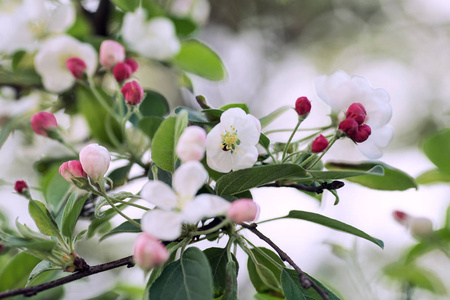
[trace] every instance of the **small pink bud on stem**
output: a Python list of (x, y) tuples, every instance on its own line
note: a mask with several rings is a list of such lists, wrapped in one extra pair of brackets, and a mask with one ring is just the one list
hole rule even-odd
[(111, 40), (104, 40), (100, 46), (99, 57), (100, 63), (104, 68), (109, 70), (117, 64), (124, 61), (125, 57), (125, 50), (123, 46), (119, 43), (115, 41)]
[(239, 199), (232, 202), (227, 212), (227, 217), (235, 223), (240, 224), (246, 222), (252, 222), (258, 218), (259, 212), (259, 208), (258, 204), (251, 199)]
[(74, 77), (78, 79), (82, 79), (85, 71), (87, 67), (86, 63), (81, 59), (77, 57), (71, 57), (66, 60), (66, 65), (67, 69), (71, 72)]
[(206, 148), (207, 133), (204, 129), (198, 126), (188, 126), (183, 132), (180, 137), (177, 144), (176, 151), (177, 156), (184, 162), (191, 161), (199, 161), (203, 159)]
[(103, 178), (107, 171), (109, 167), (111, 156), (109, 152), (106, 148), (95, 143), (93, 143), (84, 147), (80, 152), (79, 156), (82, 168), (84, 171), (90, 178), (93, 182), (97, 182), (101, 178)]
[(31, 119), (31, 125), (33, 129), (38, 135), (47, 136), (49, 135), (49, 131), (55, 130), (58, 126), (57, 121), (54, 115), (50, 113), (46, 112), (40, 112), (35, 114), (34, 114)]
[(18, 180), (17, 182), (16, 180), (14, 187), (15, 191), (19, 194), (24, 194), (27, 189), (28, 191), (28, 186), (26, 182), (22, 180)]
[(318, 135), (320, 136), (316, 137), (312, 144), (311, 149), (311, 151), (315, 153), (319, 153), (323, 151), (328, 147), (329, 143), (327, 139), (322, 135)]
[(60, 166), (59, 171), (60, 175), (67, 181), (70, 183), (73, 183), (72, 178), (77, 177), (81, 177), (86, 178), (87, 176), (83, 169), (81, 164), (80, 161), (74, 160), (70, 161), (68, 161), (64, 163)]
[(129, 65), (133, 73), (137, 71), (139, 67), (138, 63), (133, 59), (131, 58), (126, 58), (125, 61), (126, 64)]
[(152, 237), (146, 233), (142, 233), (138, 235), (135, 243), (134, 248), (133, 258), (136, 264), (141, 268), (146, 271), (150, 270), (157, 266), (164, 264), (169, 258), (169, 254), (167, 250), (163, 244), (158, 240)]
[(121, 90), (121, 94), (122, 93), (127, 104), (132, 105), (136, 105), (138, 104), (142, 101), (144, 93), (143, 89), (139, 84), (139, 83), (135, 81), (133, 81), (125, 83)]
[(367, 113), (364, 107), (361, 103), (352, 103), (347, 110), (346, 115), (347, 120), (349, 118), (355, 119), (355, 120), (359, 125), (363, 124), (367, 115)]
[(132, 73), (132, 68), (127, 64), (123, 62), (119, 62), (121, 63), (116, 64), (113, 69), (113, 74), (115, 78), (118, 82), (122, 82), (130, 78), (133, 72)]
[(295, 109), (298, 115), (304, 119), (305, 119), (310, 112), (311, 108), (311, 103), (307, 97), (301, 97), (297, 99), (295, 103)]
[(401, 211), (395, 210), (392, 214), (395, 220), (400, 224), (408, 228), (413, 236), (419, 238), (425, 238), (430, 236), (433, 232), (433, 228), (431, 220), (425, 217), (418, 217), (412, 216), (406, 213)]

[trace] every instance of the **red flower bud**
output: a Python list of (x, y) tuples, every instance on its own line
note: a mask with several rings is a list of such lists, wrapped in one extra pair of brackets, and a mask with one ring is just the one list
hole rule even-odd
[(31, 125), (34, 131), (38, 134), (44, 136), (48, 136), (48, 132), (49, 130), (57, 128), (57, 121), (54, 115), (50, 113), (46, 112), (39, 112), (32, 116), (31, 121)]
[(133, 59), (131, 58), (126, 58), (125, 61), (126, 64), (130, 66), (133, 73), (137, 71), (139, 67), (138, 63)]
[(140, 103), (142, 101), (143, 97), (143, 89), (139, 84), (139, 83), (135, 81), (130, 81), (132, 82), (128, 82), (122, 87), (121, 91), (124, 97), (126, 102), (131, 105), (136, 105)]
[(348, 136), (350, 136), (354, 134), (358, 129), (358, 124), (355, 119), (351, 118), (349, 118), (344, 120), (339, 124), (338, 129), (342, 131)]
[(311, 103), (308, 99), (307, 97), (301, 97), (297, 99), (295, 105), (295, 109), (299, 116), (303, 116), (308, 115), (311, 109)]
[(357, 131), (351, 135), (350, 136), (350, 137), (354, 142), (359, 143), (366, 141), (371, 134), (371, 129), (368, 125), (364, 124), (363, 125), (359, 125)]
[(81, 162), (76, 160), (71, 160), (73, 161), (68, 161), (64, 163), (60, 166), (59, 171), (60, 175), (65, 178), (64, 179), (70, 183), (73, 183), (72, 180), (73, 177), (82, 177), (86, 178), (87, 176), (82, 167)]
[(19, 180), (15, 182), (15, 186), (14, 187), (15, 191), (19, 194), (23, 194), (28, 187), (25, 181), (21, 180)]
[(392, 212), (392, 214), (393, 218), (399, 223), (403, 225), (407, 225), (409, 221), (410, 217), (407, 213), (406, 213), (402, 211), (396, 210)]
[(71, 72), (74, 77), (78, 79), (82, 79), (83, 77), (84, 71), (85, 71), (87, 67), (85, 62), (81, 59), (77, 57), (71, 57), (66, 60), (66, 65), (67, 69)]
[(132, 73), (133, 73), (132, 70), (131, 66), (123, 62), (119, 62), (121, 63), (116, 64), (114, 68), (113, 69), (113, 74), (115, 78), (118, 82), (122, 82), (131, 77)]
[(346, 113), (346, 118), (351, 118), (356, 120), (356, 121), (359, 125), (363, 124), (367, 115), (367, 113), (364, 107), (361, 103), (354, 103), (350, 105)]
[(322, 135), (317, 136), (313, 142), (311, 149), (312, 152), (317, 153), (321, 152), (327, 148), (329, 144), (328, 140)]

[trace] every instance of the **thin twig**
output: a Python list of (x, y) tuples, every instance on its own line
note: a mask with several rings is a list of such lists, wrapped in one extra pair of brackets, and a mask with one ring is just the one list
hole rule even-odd
[(304, 184), (280, 184), (276, 182), (275, 183), (271, 183), (260, 186), (261, 187), (290, 187), (295, 188), (299, 190), (310, 192), (314, 192), (318, 194), (323, 193), (324, 190), (335, 190), (343, 187), (344, 186), (344, 182), (335, 180), (330, 183), (325, 182), (318, 186), (312, 186)]
[(272, 241), (266, 236), (256, 229), (257, 224), (253, 223), (249, 225), (245, 224), (239, 224), (243, 227), (249, 230), (272, 247), (278, 254), (280, 258), (284, 261), (288, 262), (295, 270), (299, 275), (299, 281), (302, 287), (306, 289), (313, 287), (321, 297), (325, 300), (329, 300), (329, 298), (325, 291), (322, 290), (314, 281), (309, 278), (291, 258)]
[(129, 268), (134, 266), (132, 259), (132, 255), (124, 258), (91, 267), (87, 267), (83, 270), (68, 276), (61, 278), (42, 284), (14, 290), (7, 291), (0, 294), (0, 299), (2, 299), (22, 294), (27, 297), (33, 296), (40, 292), (59, 286), (63, 285), (70, 282), (102, 272), (106, 271), (123, 266), (127, 266)]

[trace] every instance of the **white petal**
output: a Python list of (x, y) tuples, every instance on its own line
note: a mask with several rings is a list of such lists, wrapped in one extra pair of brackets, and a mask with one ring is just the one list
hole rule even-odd
[(358, 144), (358, 148), (360, 152), (368, 158), (371, 159), (377, 159), (381, 157), (382, 157), (383, 153), (378, 147), (375, 143), (374, 141), (370, 136), (367, 140), (362, 143)]
[(142, 230), (152, 236), (158, 239), (163, 240), (174, 240), (181, 235), (182, 221), (182, 217), (180, 213), (170, 211), (166, 211), (155, 209), (145, 213), (141, 220)]
[(174, 173), (172, 184), (174, 189), (178, 194), (184, 198), (188, 196), (193, 197), (197, 192), (205, 183), (208, 178), (208, 173), (200, 162), (196, 161), (188, 161), (190, 162), (183, 163)]
[(392, 126), (388, 125), (387, 125), (383, 127), (372, 131), (372, 137), (375, 143), (378, 147), (386, 147), (389, 143), (393, 137), (393, 130)]
[(206, 148), (207, 162), (208, 166), (214, 170), (224, 173), (231, 171), (231, 155), (230, 151), (222, 151), (221, 124), (219, 123), (208, 133), (207, 138), (207, 144)]
[(252, 167), (256, 162), (257, 161), (258, 153), (256, 146), (252, 146), (240, 145), (239, 147), (238, 145), (234, 154), (231, 154), (231, 164), (232, 170), (236, 170), (248, 168)]
[(227, 211), (231, 204), (223, 198), (213, 195), (207, 194), (202, 194), (198, 196), (193, 200), (185, 205), (182, 211), (183, 219), (186, 223), (192, 224), (197, 222), (204, 218), (208, 218), (212, 217), (225, 215)]
[(178, 198), (172, 189), (166, 184), (160, 181), (156, 180), (152, 180), (145, 184), (141, 192), (141, 198), (153, 204), (162, 209), (166, 210), (170, 210), (176, 207), (178, 202)]

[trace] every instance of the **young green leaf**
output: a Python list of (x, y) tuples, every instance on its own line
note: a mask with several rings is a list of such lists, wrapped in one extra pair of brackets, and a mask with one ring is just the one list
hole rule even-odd
[(372, 242), (376, 244), (383, 249), (384, 244), (381, 240), (374, 238), (362, 231), (352, 226), (334, 219), (319, 214), (303, 211), (291, 210), (287, 216), (281, 217), (284, 218), (298, 219), (311, 222), (325, 226), (336, 230), (345, 232), (363, 238)]
[(225, 288), (226, 286), (225, 292), (222, 298), (222, 300), (234, 300), (238, 299), (237, 294), (237, 280), (238, 268), (237, 264), (238, 263), (233, 260), (227, 263), (225, 268), (226, 274), (226, 283)]
[[(139, 111), (144, 118), (153, 117), (163, 118), (169, 114), (170, 110), (169, 105), (165, 97), (161, 94), (155, 91), (149, 90), (145, 90), (145, 97), (141, 102), (139, 106)], [(134, 124), (134, 125), (138, 124), (139, 118), (134, 113), (130, 118), (130, 122)]]
[(56, 237), (60, 237), (60, 233), (55, 221), (43, 203), (36, 200), (30, 200), (28, 208), (30, 215), (33, 219), (40, 232), (46, 235)]
[(326, 163), (326, 167), (332, 171), (316, 171), (314, 170), (308, 171), (314, 178), (319, 179), (326, 180), (345, 179), (369, 174), (375, 176), (384, 176), (384, 171), (382, 167), (378, 165), (374, 165), (368, 168), (365, 168), (362, 170), (348, 168), (347, 170), (340, 169), (336, 167), (333, 169), (334, 164), (330, 163)]
[(0, 271), (0, 292), (7, 290), (21, 288), (25, 286), (28, 277), (31, 272), (40, 261), (41, 260), (33, 256), (24, 252), (20, 252), (11, 259), (6, 266), (2, 267)]
[(113, 187), (115, 188), (119, 186), (121, 186), (125, 184), (128, 178), (129, 173), (133, 164), (131, 163), (130, 163), (126, 165), (115, 169), (108, 174), (107, 177), (111, 179), (113, 183)]
[[(140, 227), (138, 227), (132, 223), (128, 221), (126, 221), (113, 229), (109, 232), (101, 237), (100, 240), (101, 241), (102, 241), (108, 237), (109, 237), (116, 234), (123, 233), (137, 233), (142, 231)], [(139, 223), (140, 223), (140, 219), (135, 219), (133, 220)]]
[(421, 174), (415, 179), (416, 183), (420, 185), (430, 184), (441, 183), (450, 183), (450, 174), (443, 173), (443, 172), (438, 169), (432, 169)]
[(450, 129), (446, 129), (441, 131), (426, 139), (423, 144), (423, 151), (432, 162), (437, 166), (439, 170), (446, 174), (450, 175), (450, 161), (449, 157), (450, 149)]
[(244, 103), (232, 103), (225, 105), (221, 107), (220, 106), (220, 110), (225, 111), (231, 108), (240, 108), (245, 111), (245, 113), (249, 114), (249, 110), (248, 106)]
[(113, 3), (122, 10), (126, 12), (132, 12), (138, 8), (140, 4), (140, 0), (112, 0)]
[(267, 126), (271, 123), (282, 114), (291, 108), (290, 106), (282, 106), (271, 113), (261, 118), (260, 119), (261, 124), (261, 128), (265, 128)]
[[(266, 248), (260, 247), (251, 249), (253, 256), (249, 255), (247, 262), (247, 266), (250, 280), (257, 291), (261, 293), (271, 292), (281, 294), (281, 283), (279, 279), (281, 274), (281, 270), (284, 266), (284, 264), (276, 253)], [(270, 257), (272, 259), (267, 259), (266, 255)], [(264, 255), (261, 253), (263, 251)]]
[(28, 280), (26, 284), (26, 286), (28, 286), (32, 285), (35, 280), (40, 276), (46, 272), (53, 270), (59, 269), (61, 268), (57, 268), (53, 267), (51, 263), (45, 260), (43, 260), (37, 264), (31, 272), (28, 278)]
[(89, 198), (90, 194), (88, 194), (77, 200), (76, 192), (70, 196), (68, 201), (65, 207), (62, 218), (62, 226), (61, 231), (64, 236), (68, 237), (72, 237), (77, 221), (85, 203), (88, 198)]
[[(230, 282), (229, 281), (233, 275), (227, 273), (227, 266), (229, 262), (227, 254), (227, 249), (213, 247), (207, 249), (203, 251), (207, 258), (211, 267), (214, 285), (214, 297), (219, 297), (225, 293)], [(235, 265), (234, 270), (235, 268), (234, 278), (236, 278), (239, 266), (237, 261), (233, 254), (231, 254)], [(229, 268), (233, 267), (228, 267)]]
[(145, 117), (141, 119), (140, 119), (138, 124), (138, 128), (143, 132), (152, 140), (157, 130), (161, 124), (163, 120), (163, 118), (157, 117)]
[(211, 300), (213, 296), (213, 282), (211, 272), (211, 268), (205, 255), (198, 248), (192, 247), (184, 251), (180, 259), (169, 264), (151, 287), (149, 291), (149, 299), (154, 300), (164, 300), (168, 299), (175, 300), (183, 300), (187, 299), (198, 300)]

